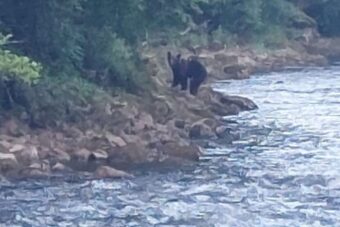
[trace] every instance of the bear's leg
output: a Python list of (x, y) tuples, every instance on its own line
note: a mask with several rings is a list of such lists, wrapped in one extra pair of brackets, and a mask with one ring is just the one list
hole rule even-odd
[(198, 89), (199, 87), (202, 82), (203, 81), (198, 80), (193, 78), (193, 79), (190, 80), (190, 94), (196, 96), (198, 92)]
[(188, 83), (188, 79), (186, 78), (182, 78), (181, 83), (181, 90), (185, 91), (186, 89), (187, 91)]
[(178, 76), (176, 76), (174, 75), (172, 83), (172, 87), (175, 87), (180, 84), (180, 80), (179, 80)]

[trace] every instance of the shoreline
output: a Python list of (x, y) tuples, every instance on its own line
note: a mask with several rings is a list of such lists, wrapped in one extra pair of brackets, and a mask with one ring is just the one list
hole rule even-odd
[[(281, 49), (264, 53), (246, 48), (225, 49), (221, 47), (212, 49), (208, 47), (201, 49), (198, 55), (206, 67), (209, 73), (209, 80), (201, 87), (197, 97), (192, 97), (187, 93), (169, 87), (171, 72), (165, 61), (165, 54), (168, 48), (160, 47), (141, 50), (143, 57), (148, 66), (154, 88), (148, 97), (138, 97), (127, 94), (122, 94), (97, 103), (90, 104), (90, 110), (82, 110), (84, 120), (81, 124), (61, 123), (56, 128), (32, 129), (19, 119), (8, 117), (1, 122), (0, 133), (0, 176), (10, 179), (20, 179), (48, 177), (54, 174), (66, 174), (85, 175), (91, 178), (126, 178), (133, 177), (128, 171), (141, 165), (152, 166), (169, 166), (174, 168), (190, 163), (196, 163), (204, 151), (201, 145), (206, 141), (223, 140), (230, 143), (236, 138), (229, 133), (228, 123), (224, 122), (221, 118), (227, 115), (236, 115), (240, 112), (252, 110), (257, 108), (256, 104), (247, 98), (226, 95), (213, 91), (209, 86), (216, 81), (230, 79), (247, 79), (253, 74), (281, 70), (285, 67), (304, 66), (328, 66), (330, 57), (339, 56), (340, 51), (332, 48), (337, 40), (329, 40), (321, 39), (317, 42), (312, 44), (297, 44)], [(190, 55), (189, 50), (182, 55)]]

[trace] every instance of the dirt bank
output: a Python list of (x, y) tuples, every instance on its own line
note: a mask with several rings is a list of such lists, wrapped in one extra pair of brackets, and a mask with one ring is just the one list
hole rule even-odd
[[(145, 48), (141, 50), (143, 59), (148, 66), (154, 87), (151, 93), (144, 97), (123, 94), (90, 104), (80, 112), (83, 121), (79, 123), (67, 123), (59, 122), (54, 128), (32, 129), (20, 120), (9, 116), (0, 117), (0, 174), (9, 177), (45, 177), (55, 173), (85, 173), (96, 178), (113, 177), (132, 177), (127, 173), (131, 168), (148, 165), (175, 166), (198, 161), (204, 150), (201, 146), (203, 141), (219, 139), (226, 142), (232, 141), (235, 137), (229, 133), (228, 124), (222, 121), (222, 116), (237, 114), (241, 111), (247, 111), (257, 108), (255, 104), (247, 98), (231, 96), (214, 92), (208, 85), (214, 81), (224, 79), (241, 79), (248, 78), (252, 73), (276, 70), (281, 69), (286, 66), (321, 65), (327, 64), (330, 51), (322, 41), (312, 44), (293, 44), (282, 49), (264, 52), (246, 48), (237, 48), (227, 49), (220, 45), (201, 48), (196, 51), (199, 57), (207, 67), (209, 75), (209, 81), (201, 88), (197, 97), (192, 97), (188, 93), (170, 88), (171, 74), (165, 58), (166, 51), (175, 49), (170, 47), (154, 48)], [(191, 51), (182, 51), (183, 56), (193, 55)], [(318, 50), (324, 46), (323, 52)]]

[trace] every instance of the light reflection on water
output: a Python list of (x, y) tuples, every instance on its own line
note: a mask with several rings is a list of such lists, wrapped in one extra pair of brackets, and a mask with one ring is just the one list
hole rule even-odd
[(234, 81), (230, 84), (222, 83), (216, 84), (215, 89), (229, 94), (242, 95), (252, 99), (258, 104), (259, 110), (243, 113), (237, 116), (227, 118), (239, 122), (229, 127), (241, 133), (241, 139), (221, 149), (208, 150), (200, 163), (192, 169), (163, 172), (140, 172), (135, 179), (115, 181), (80, 181), (72, 183), (58, 179), (52, 181), (22, 182), (15, 184), (2, 184), (0, 191), (0, 226), (44, 226), (184, 226), (340, 226), (340, 67), (335, 66), (328, 68), (317, 68), (300, 70), (295, 72), (276, 73), (254, 76), (250, 80)]

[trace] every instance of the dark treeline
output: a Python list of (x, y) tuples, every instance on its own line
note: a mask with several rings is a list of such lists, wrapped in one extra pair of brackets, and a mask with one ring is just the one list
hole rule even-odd
[[(88, 85), (84, 86), (88, 82), (104, 87), (119, 87), (131, 91), (135, 91), (147, 82), (147, 75), (138, 55), (138, 47), (150, 44), (152, 40), (161, 39), (167, 43), (184, 43), (188, 40), (193, 43), (204, 44), (215, 40), (223, 43), (232, 42), (240, 42), (244, 43), (261, 42), (268, 44), (280, 42), (293, 38), (297, 30), (302, 28), (296, 25), (310, 26), (317, 21), (320, 31), (325, 35), (332, 36), (340, 34), (340, 27), (336, 25), (340, 18), (340, 2), (335, 0), (292, 1), (286, 0), (174, 0), (55, 0), (0, 0), (0, 85), (3, 107), (14, 101), (14, 94), (20, 84), (35, 84), (42, 87), (50, 93), (58, 89), (73, 90), (68, 86), (79, 86), (80, 81), (85, 90), (91, 90)], [(73, 80), (73, 85), (68, 84)], [(91, 77), (89, 72), (95, 75)]]

